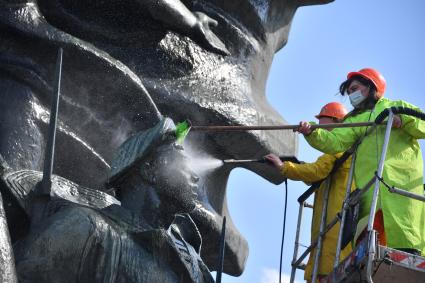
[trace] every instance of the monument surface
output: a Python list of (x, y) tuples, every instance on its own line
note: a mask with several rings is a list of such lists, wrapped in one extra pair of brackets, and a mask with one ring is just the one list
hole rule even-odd
[[(157, 125), (164, 115), (176, 121), (187, 119), (198, 125), (269, 125), (286, 123), (268, 103), (265, 96), (265, 84), (274, 53), (286, 44), (291, 21), (297, 8), (304, 5), (329, 3), (329, 0), (249, 0), (227, 1), (214, 0), (196, 1), (150, 1), (125, 0), (121, 1), (45, 0), (0, 0), (0, 87), (0, 153), (11, 171), (28, 170), (41, 171), (46, 141), (56, 54), (59, 47), (64, 49), (61, 103), (60, 107), (54, 173), (80, 186), (103, 191), (108, 180), (114, 154), (122, 143), (138, 133)], [(227, 215), (228, 222), (224, 271), (230, 275), (242, 274), (248, 253), (247, 243), (234, 226), (228, 213), (226, 199), (226, 184), (232, 166), (223, 166), (217, 169), (199, 174), (196, 204), (190, 214), (202, 238), (201, 258), (211, 270), (215, 270), (222, 216)], [(296, 136), (290, 132), (269, 131), (226, 134), (190, 133), (184, 144), (199, 156), (211, 156), (218, 159), (243, 159), (260, 157), (269, 152), (293, 156), (296, 152)], [(10, 209), (4, 205), (13, 244), (26, 238), (25, 225), (12, 228), (10, 223), (21, 223), (24, 213)], [(247, 168), (275, 183), (281, 182), (279, 176), (275, 176), (263, 165), (247, 165)], [(10, 263), (8, 237), (0, 235), (5, 256), (0, 252), (3, 261)], [(8, 274), (5, 268), (2, 274)]]

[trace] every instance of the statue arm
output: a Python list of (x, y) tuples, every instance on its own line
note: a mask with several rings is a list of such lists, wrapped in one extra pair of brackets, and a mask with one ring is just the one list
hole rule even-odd
[(180, 0), (137, 0), (141, 5), (145, 5), (148, 9), (153, 18), (161, 22), (170, 28), (191, 38), (208, 50), (223, 55), (228, 55), (229, 53), (224, 44), (211, 30), (211, 27), (217, 26), (218, 22), (201, 12), (191, 12)]
[[(93, 282), (96, 280), (88, 280), (84, 281), (82, 276), (86, 275), (85, 270), (94, 271), (91, 273), (99, 273), (99, 281), (102, 281), (104, 274), (100, 273), (95, 262), (91, 260), (87, 260), (87, 255), (98, 247), (93, 243), (102, 243), (97, 234), (96, 221), (90, 213), (90, 209), (73, 206), (61, 208), (57, 213), (45, 219), (42, 225), (35, 231), (31, 230), (27, 237), (21, 240), (14, 246), (16, 262), (16, 268), (20, 281), (41, 282)], [(102, 253), (98, 253), (98, 260), (102, 261)]]
[(181, 32), (189, 35), (194, 28), (197, 22), (197, 18), (195, 16), (181, 1), (163, 0), (136, 0), (139, 2), (144, 2), (153, 18), (157, 20), (162, 22), (168, 26), (177, 28)]

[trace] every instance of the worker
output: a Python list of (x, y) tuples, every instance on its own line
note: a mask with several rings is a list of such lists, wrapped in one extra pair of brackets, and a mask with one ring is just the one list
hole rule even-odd
[[(425, 253), (425, 204), (414, 199), (391, 193), (381, 184), (373, 228), (378, 232), (378, 241), (382, 245), (419, 255)], [(390, 185), (416, 194), (423, 195), (423, 163), (421, 149), (417, 140), (425, 138), (425, 121), (408, 115), (395, 115), (383, 172), (383, 180)], [(301, 121), (298, 131), (304, 135), (308, 143), (315, 148), (325, 153), (332, 154), (344, 151), (354, 144), (356, 140), (363, 137), (362, 143), (358, 146), (354, 172), (354, 178), (358, 188), (363, 188), (374, 176), (381, 154), (384, 139), (385, 127), (376, 127), (370, 134), (366, 135), (366, 127), (337, 128), (330, 132), (319, 129), (311, 129), (311, 124)], [(340, 86), (341, 95), (348, 95), (351, 103), (354, 108), (347, 116), (344, 123), (373, 121), (384, 109), (395, 106), (407, 107), (418, 111), (422, 111), (413, 105), (401, 100), (393, 101), (384, 97), (386, 82), (383, 76), (377, 70), (370, 68), (365, 68), (355, 72), (348, 73), (347, 78)], [(362, 235), (366, 235), (368, 219), (372, 201), (373, 188), (361, 197), (359, 219), (356, 230), (355, 241), (358, 242)]]
[[(323, 180), (330, 174), (335, 162), (342, 154), (325, 154), (319, 157), (316, 162), (312, 163), (297, 164), (292, 162), (282, 162), (275, 154), (270, 154), (264, 157), (272, 163), (282, 174), (286, 178), (293, 180), (303, 181), (307, 183), (314, 183)], [(345, 197), (346, 187), (351, 158), (342, 164), (335, 172), (331, 180), (329, 197), (326, 216), (326, 222), (329, 223), (341, 209), (343, 201)], [(319, 260), (318, 273), (318, 279), (325, 276), (332, 271), (334, 262), (339, 229), (339, 224), (336, 224), (327, 234), (323, 241), (322, 250)], [(316, 117), (320, 124), (339, 123), (343, 121), (344, 117), (347, 113), (345, 106), (340, 103), (332, 102), (325, 105)], [(311, 242), (317, 240), (319, 232), (326, 187), (326, 181), (323, 181), (314, 197), (312, 226), (311, 237)], [(304, 276), (308, 283), (312, 281), (311, 280), (316, 249), (314, 249), (310, 255), (305, 271)], [(341, 251), (341, 259), (344, 259), (351, 251), (351, 245), (349, 245)]]

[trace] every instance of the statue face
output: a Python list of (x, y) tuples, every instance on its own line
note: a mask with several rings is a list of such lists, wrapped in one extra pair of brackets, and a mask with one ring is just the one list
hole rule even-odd
[(183, 147), (175, 143), (161, 146), (153, 153), (152, 160), (148, 164), (149, 169), (142, 168), (142, 174), (146, 180), (150, 180), (150, 181), (157, 192), (161, 201), (173, 207), (175, 209), (172, 209), (174, 213), (186, 213), (190, 212), (195, 208), (197, 197), (197, 183), (199, 179), (190, 166), (187, 156), (185, 155)]

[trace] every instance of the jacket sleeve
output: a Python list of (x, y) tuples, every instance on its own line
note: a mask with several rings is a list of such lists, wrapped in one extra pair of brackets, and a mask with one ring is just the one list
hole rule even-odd
[(312, 183), (326, 178), (331, 171), (336, 158), (335, 156), (325, 154), (318, 158), (316, 162), (312, 163), (297, 164), (290, 162), (284, 162), (281, 172), (285, 177), (291, 179), (291, 180), (302, 181), (309, 183)]
[[(312, 131), (310, 135), (305, 136), (306, 141), (314, 148), (322, 152), (329, 154), (334, 154), (345, 151), (357, 140), (357, 136), (353, 128), (336, 128), (331, 131), (326, 130), (318, 128)], [(347, 123), (356, 121), (346, 120)]]
[[(400, 116), (402, 121), (402, 125), (401, 128), (410, 135), (414, 138), (419, 139), (424, 139), (425, 137), (425, 121), (424, 121), (420, 119), (409, 115), (401, 114)], [(418, 111), (423, 112), (421, 109), (413, 105), (403, 101), (400, 101), (401, 106), (412, 109)]]

